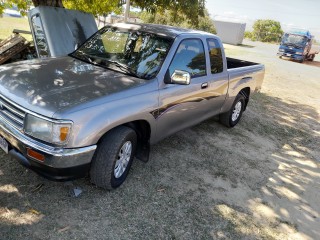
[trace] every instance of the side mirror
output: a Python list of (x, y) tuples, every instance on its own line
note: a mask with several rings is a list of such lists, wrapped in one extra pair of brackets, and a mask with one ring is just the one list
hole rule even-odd
[(189, 85), (190, 83), (191, 76), (189, 72), (180, 70), (175, 70), (171, 77), (169, 81), (165, 81), (166, 83), (173, 84), (185, 85)]

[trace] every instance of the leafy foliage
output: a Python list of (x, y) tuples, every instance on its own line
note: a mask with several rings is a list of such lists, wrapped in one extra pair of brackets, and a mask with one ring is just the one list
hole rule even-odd
[(163, 13), (167, 10), (171, 10), (171, 17), (174, 21), (178, 19), (181, 14), (187, 16), (190, 22), (194, 22), (195, 25), (198, 25), (199, 20), (198, 16), (205, 16), (205, 0), (133, 0), (134, 4), (144, 10), (148, 12), (153, 14), (158, 13)]
[(4, 11), (5, 7), (5, 1), (4, 0), (0, 0), (0, 14)]
[(244, 36), (244, 38), (251, 39), (253, 38), (253, 36), (252, 32), (248, 31), (245, 31)]
[(73, 9), (91, 13), (95, 15), (101, 15), (109, 13), (113, 11), (114, 12), (118, 13), (122, 12), (118, 4), (118, 1), (106, 0), (90, 0), (92, 1), (84, 0), (64, 0), (63, 2), (65, 7), (69, 9)]
[(120, 9), (118, 5), (118, 1), (106, 0), (93, 0), (89, 1), (85, 0), (25, 0), (0, 0), (0, 13), (5, 9), (3, 8), (11, 7), (14, 5), (16, 5), (22, 14), (25, 15), (27, 11), (32, 5), (37, 6), (41, 5), (59, 7), (65, 7), (69, 9), (74, 9), (92, 13), (95, 15), (101, 14), (105, 14), (113, 11), (119, 13)]
[(32, 4), (32, 1), (30, 0), (0, 0), (0, 14), (2, 13), (5, 8), (10, 8), (14, 6), (15, 5), (19, 9), (21, 14), (25, 16), (28, 10)]
[(283, 33), (280, 22), (272, 20), (266, 19), (268, 20), (263, 20), (262, 19), (255, 21), (255, 22), (253, 26), (253, 30), (251, 33), (247, 33), (246, 32), (245, 37), (249, 37), (250, 39), (255, 41), (270, 42), (278, 42), (281, 37)]
[[(70, 9), (74, 9), (92, 13), (95, 15), (101, 15), (106, 14), (112, 12), (120, 12), (119, 0), (24, 0), (0, 0), (0, 14), (5, 8), (9, 6), (16, 5), (20, 10), (22, 14), (25, 14), (27, 10), (33, 3), (35, 7), (36, 6), (41, 5), (65, 7)], [(178, 17), (178, 12), (189, 16), (190, 21), (194, 21), (198, 25), (198, 15), (204, 16), (205, 0), (131, 0), (132, 4), (151, 13), (154, 13), (159, 10), (163, 12), (164, 10), (169, 9), (173, 10), (174, 17)]]
[(211, 19), (207, 10), (204, 10), (204, 15), (202, 16), (197, 16), (197, 21), (190, 21), (190, 19), (188, 15), (182, 13), (178, 13), (173, 10), (166, 10), (162, 11), (157, 11), (156, 13), (146, 12), (147, 11), (142, 12), (141, 16), (139, 17), (146, 23), (150, 23), (168, 25), (186, 28), (191, 28), (200, 30), (212, 33), (216, 33), (215, 26), (214, 28), (213, 20)]

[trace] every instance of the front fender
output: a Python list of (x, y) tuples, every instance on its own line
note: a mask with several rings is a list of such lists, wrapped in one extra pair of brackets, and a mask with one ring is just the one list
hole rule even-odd
[(149, 123), (151, 130), (151, 138), (153, 138), (155, 133), (154, 129), (156, 128), (156, 122), (151, 113), (157, 106), (157, 102), (151, 99), (137, 100), (141, 97), (133, 97), (128, 99), (108, 103), (92, 108), (79, 111), (69, 115), (69, 119), (72, 119), (74, 123), (72, 131), (72, 134), (67, 147), (81, 147), (96, 144), (102, 136), (110, 130), (116, 127), (133, 121), (144, 120)]

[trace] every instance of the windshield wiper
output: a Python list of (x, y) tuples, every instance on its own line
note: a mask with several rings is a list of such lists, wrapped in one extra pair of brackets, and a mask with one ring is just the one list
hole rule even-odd
[(128, 74), (138, 78), (140, 78), (140, 76), (138, 76), (136, 72), (131, 68), (124, 64), (118, 63), (120, 62), (110, 60), (104, 59), (105, 62), (115, 65), (117, 67)]
[(116, 61), (110, 60), (100, 57), (82, 53), (81, 55), (82, 59), (94, 65), (102, 66), (104, 67), (107, 65), (111, 64), (117, 67), (122, 71), (132, 76), (139, 78), (141, 78), (135, 71), (126, 65), (120, 63)]
[(92, 64), (97, 65), (99, 64), (94, 60), (93, 56), (79, 52), (81, 53), (73, 53), (69, 55), (72, 56), (76, 58), (80, 59)]
[(303, 47), (297, 44), (291, 43), (284, 43), (284, 45), (288, 46), (292, 46), (296, 48), (300, 48), (299, 49)]

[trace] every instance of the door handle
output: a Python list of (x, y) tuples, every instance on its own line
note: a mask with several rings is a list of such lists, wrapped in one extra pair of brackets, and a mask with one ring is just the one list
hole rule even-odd
[(201, 84), (201, 89), (204, 89), (208, 87), (208, 83), (206, 82)]

